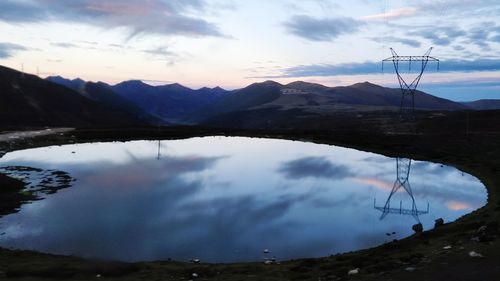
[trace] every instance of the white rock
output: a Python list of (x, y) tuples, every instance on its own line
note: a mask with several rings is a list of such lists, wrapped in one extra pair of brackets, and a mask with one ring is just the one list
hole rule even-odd
[(198, 274), (196, 273), (192, 273), (192, 277), (195, 278), (199, 277), (198, 276)]
[(354, 275), (359, 273), (359, 268), (355, 268), (357, 269), (350, 270), (348, 273), (348, 275)]
[(271, 260), (266, 260), (265, 259), (264, 264), (268, 265), (273, 263), (273, 261)]
[(448, 250), (452, 248), (452, 246), (450, 245), (446, 245), (448, 246), (443, 247), (443, 249)]
[(470, 257), (483, 257), (481, 254), (474, 251), (470, 251), (469, 254)]
[(405, 270), (409, 272), (412, 272), (416, 270), (416, 268), (414, 267), (406, 267)]
[(96, 278), (100, 278), (101, 276), (101, 274), (97, 274), (96, 277)]

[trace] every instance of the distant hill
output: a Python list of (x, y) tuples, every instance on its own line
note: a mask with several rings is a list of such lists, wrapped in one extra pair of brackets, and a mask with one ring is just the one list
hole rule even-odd
[[(317, 105), (328, 104), (334, 104), (355, 105), (377, 107), (399, 107), (401, 100), (401, 91), (398, 89), (387, 88), (367, 82), (354, 84), (354, 85), (343, 87), (328, 87), (317, 84), (302, 82), (294, 82), (283, 86), (283, 93), (297, 97), (302, 97), (307, 103), (312, 105), (316, 103)], [(466, 108), (463, 105), (449, 100), (436, 97), (417, 90), (415, 97), (415, 107), (422, 110), (461, 110)]]
[(167, 85), (157, 86), (149, 85), (137, 80), (129, 80), (110, 87), (114, 91), (121, 96), (132, 102), (143, 110), (150, 114), (157, 116), (169, 122), (176, 123), (181, 123), (202, 108), (226, 96), (229, 92), (219, 87), (213, 88), (203, 88), (196, 90), (188, 88), (176, 83)]
[[(361, 123), (355, 120), (370, 120), (377, 123), (372, 125), (365, 122), (363, 126), (369, 131), (373, 127), (382, 128), (395, 126), (391, 124), (385, 124), (386, 116), (399, 116), (399, 110), (401, 99), (401, 90), (388, 88), (366, 82), (344, 87), (329, 87), (318, 84), (299, 81), (284, 85), (274, 82), (268, 81), (263, 83), (256, 83), (244, 89), (246, 96), (265, 97), (253, 99), (243, 98), (243, 94), (238, 91), (215, 104), (210, 108), (204, 109), (205, 119), (200, 121), (203, 125), (219, 127), (271, 129), (297, 129), (304, 130), (318, 128), (334, 128), (338, 130), (348, 130)], [(416, 108), (419, 112), (430, 111), (458, 111), (467, 109), (464, 105), (417, 91), (415, 95), (415, 102)], [(245, 103), (244, 100), (251, 100), (253, 103)]]
[(262, 83), (254, 83), (242, 89), (235, 91), (216, 101), (200, 109), (191, 116), (188, 117), (187, 120), (197, 122), (219, 115), (235, 111), (244, 110), (271, 102), (277, 99), (281, 96), (281, 89), (283, 85), (273, 81), (267, 81)]
[(74, 90), (78, 92), (84, 92), (85, 81), (79, 78), (77, 78), (72, 80), (64, 78), (60, 76), (50, 76), (45, 79), (47, 80), (54, 83), (62, 85), (66, 87)]
[(79, 78), (72, 80), (57, 76), (51, 76), (46, 78), (46, 80), (62, 85), (76, 91), (83, 96), (115, 109), (127, 112), (137, 117), (146, 123), (155, 125), (158, 124), (167, 125), (168, 123), (163, 121), (161, 118), (150, 114), (143, 110), (131, 101), (116, 93), (108, 84), (101, 82), (93, 83), (95, 82), (87, 82)]
[(42, 79), (36, 76), (22, 73), (12, 69), (0, 66), (0, 128), (4, 130), (13, 128), (54, 126), (77, 127), (104, 127), (145, 125), (131, 114), (104, 105), (88, 99), (65, 87)]
[[(80, 79), (68, 80), (61, 77), (54, 77), (49, 79), (78, 91), (86, 97), (112, 107), (126, 111), (147, 120), (144, 116), (152, 116), (171, 123), (190, 124), (213, 124), (218, 126), (230, 123), (235, 126), (239, 124), (246, 124), (250, 127), (261, 127), (265, 124), (279, 124), (286, 125), (293, 121), (296, 127), (313, 115), (319, 123), (344, 113), (365, 115), (380, 112), (399, 112), (401, 100), (401, 89), (387, 88), (367, 82), (339, 87), (329, 87), (319, 84), (297, 81), (285, 85), (272, 81), (252, 84), (239, 90), (227, 91), (219, 87), (213, 88), (202, 88), (197, 90), (186, 87), (177, 83), (159, 86), (153, 86), (138, 80), (125, 81), (115, 85), (110, 85), (103, 83), (88, 83)], [(417, 110), (432, 111), (448, 111), (467, 110), (470, 106), (434, 96), (417, 90), (415, 94), (415, 105)]]
[[(298, 81), (284, 85), (271, 81), (260, 83), (255, 83), (243, 89), (235, 91), (224, 98), (201, 109), (194, 117), (199, 123), (216, 117), (238, 111), (264, 110), (274, 116), (288, 110), (298, 110), (306, 113), (327, 115), (340, 112), (362, 112), (388, 110), (395, 111), (399, 110), (401, 99), (401, 90), (388, 88), (366, 82), (344, 87), (329, 87), (317, 84)], [(420, 110), (462, 110), (467, 109), (464, 105), (449, 100), (436, 97), (417, 90), (415, 97), (416, 108)]]
[(481, 99), (483, 100), (479, 100), (471, 102), (462, 102), (462, 104), (471, 109), (476, 110), (493, 110), (500, 109), (500, 100), (490, 99)]

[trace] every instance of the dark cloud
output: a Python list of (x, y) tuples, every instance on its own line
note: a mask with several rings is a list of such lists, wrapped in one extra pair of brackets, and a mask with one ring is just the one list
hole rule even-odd
[(4, 43), (0, 42), (0, 59), (5, 58), (9, 58), (15, 55), (15, 53), (20, 51), (24, 51), (28, 50), (26, 47), (19, 45), (11, 43)]
[(437, 28), (433, 26), (430, 27), (426, 27), (418, 29), (409, 33), (409, 35), (415, 36), (419, 36), (426, 39), (430, 40), (433, 44), (441, 46), (446, 46), (452, 44), (456, 40), (461, 37), (467, 34), (465, 31), (453, 26), (443, 27)]
[(392, 36), (385, 36), (387, 37), (376, 38), (372, 38), (375, 42), (382, 43), (398, 43), (412, 47), (419, 47), (421, 46), (421, 42), (417, 40), (413, 39), (405, 38), (400, 38)]
[[(382, 66), (381, 62), (365, 62), (361, 63), (328, 64), (300, 65), (283, 69), (281, 73), (276, 75), (261, 76), (258, 78), (278, 78), (301, 77), (326, 76), (349, 75), (380, 74), (382, 73)], [(458, 59), (442, 60), (441, 59), (439, 72), (465, 72), (488, 71), (500, 71), (500, 58), (489, 58), (487, 59), (463, 60)], [(392, 72), (392, 65), (386, 65), (383, 72)]]
[(104, 28), (128, 28), (130, 37), (141, 34), (179, 35), (194, 37), (203, 36), (223, 36), (214, 24), (200, 18), (193, 17), (188, 15), (191, 10), (201, 11), (205, 8), (204, 0), (191, 0), (187, 1), (177, 0), (164, 1), (160, 0), (154, 0), (140, 1), (136, 0), (114, 1), (87, 0), (59, 1), (46, 0), (20, 1), (6, 0), (0, 3), (0, 20), (5, 22), (26, 23), (50, 21), (75, 22), (98, 26)]
[(49, 43), (53, 46), (63, 48), (79, 48), (79, 46), (75, 44), (66, 42), (51, 42), (53, 43)]
[(341, 179), (352, 175), (352, 173), (347, 166), (334, 164), (330, 161), (323, 157), (305, 157), (302, 158), (283, 163), (278, 170), (281, 174), (282, 173), (287, 177), (291, 179), (298, 179), (310, 177), (321, 178)]
[(24, 22), (35, 22), (43, 20), (47, 20), (49, 16), (43, 8), (36, 4), (29, 2), (25, 1), (9, 0), (5, 0), (0, 2), (0, 10), (2, 11), (0, 14), (0, 19), (1, 21), (17, 23)]
[(171, 51), (170, 51), (168, 47), (160, 47), (152, 49), (144, 50), (143, 51), (144, 53), (151, 56), (155, 59), (165, 60), (168, 66), (169, 65), (173, 65), (180, 59), (177, 54)]
[(315, 41), (331, 41), (341, 35), (353, 33), (359, 30), (363, 23), (354, 19), (345, 17), (339, 18), (316, 19), (305, 15), (298, 15), (293, 17), (285, 23), (285, 26), (290, 33), (308, 40)]

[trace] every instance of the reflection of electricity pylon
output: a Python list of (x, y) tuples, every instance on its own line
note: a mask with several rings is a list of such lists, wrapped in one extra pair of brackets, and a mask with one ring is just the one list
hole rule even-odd
[(161, 142), (162, 141), (158, 140), (158, 144), (157, 155), (157, 160), (159, 160), (161, 156)]
[[(433, 48), (432, 47), (422, 56), (400, 56), (391, 48), (392, 57), (387, 58), (382, 61), (382, 70), (383, 68), (384, 62), (392, 61), (398, 80), (402, 94), (400, 109), (401, 113), (406, 109), (411, 109), (412, 113), (415, 109), (415, 95), (416, 89), (424, 72), (427, 65), (429, 61), (437, 62), (437, 69), (439, 69), (439, 60), (435, 58), (430, 56), (430, 54)], [(420, 62), (420, 69), (416, 78), (409, 84), (405, 81), (401, 75), (400, 68), (400, 62), (408, 62), (408, 68), (410, 72), (411, 70), (412, 62)], [(411, 104), (407, 107), (407, 102)]]
[[(390, 194), (386, 201), (384, 207), (380, 207), (376, 206), (376, 202), (374, 199), (374, 208), (382, 212), (380, 219), (384, 219), (389, 213), (406, 215), (410, 215), (414, 217), (418, 223), (420, 221), (418, 215), (427, 214), (429, 211), (429, 203), (426, 211), (419, 211), (417, 207), (409, 181), (409, 177), (411, 164), (411, 159), (405, 158), (397, 158), (397, 177)], [(412, 202), (412, 209), (406, 209), (402, 207), (402, 202), (401, 200), (399, 208), (390, 208), (390, 202), (393, 196), (401, 187), (408, 193), (411, 198)]]

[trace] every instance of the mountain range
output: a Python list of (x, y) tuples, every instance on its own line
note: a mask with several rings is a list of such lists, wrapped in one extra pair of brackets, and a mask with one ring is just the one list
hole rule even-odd
[(137, 126), (146, 124), (134, 115), (87, 98), (68, 88), (31, 75), (0, 66), (0, 129), (5, 130), (25, 128), (50, 126), (55, 127), (103, 127), (126, 126)]
[[(252, 84), (244, 88), (230, 91), (218, 87), (212, 88), (191, 89), (177, 83), (158, 86), (153, 86), (138, 80), (125, 81), (115, 85), (98, 82), (88, 82), (81, 79), (68, 79), (58, 76), (53, 76), (43, 79), (0, 66), (0, 98), (2, 102), (0, 117), (0, 124), (3, 128), (8, 125), (43, 126), (105, 126), (141, 124), (158, 125), (183, 124), (200, 124), (221, 126), (227, 123), (238, 124), (247, 124), (251, 127), (268, 123), (285, 124), (288, 120), (313, 116), (329, 116), (342, 113), (362, 114), (385, 111), (398, 112), (401, 100), (401, 93), (399, 89), (387, 88), (367, 82), (341, 87), (328, 87), (323, 85), (298, 81), (284, 85), (273, 81)], [(417, 90), (414, 101), (418, 110), (449, 111), (496, 109), (500, 108), (500, 101), (494, 100), (461, 103), (439, 98)]]

